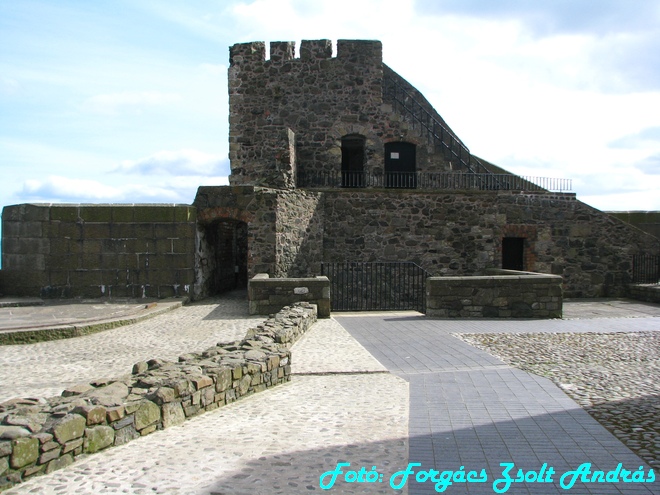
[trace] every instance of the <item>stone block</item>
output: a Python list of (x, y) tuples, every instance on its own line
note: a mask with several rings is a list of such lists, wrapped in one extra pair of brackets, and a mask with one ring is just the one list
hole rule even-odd
[(115, 435), (115, 441), (114, 445), (117, 446), (125, 444), (135, 439), (140, 437), (140, 435), (132, 424), (120, 429), (116, 430)]
[(87, 426), (97, 425), (98, 424), (105, 423), (106, 419), (107, 411), (105, 407), (97, 405), (87, 405), (76, 408), (73, 412), (80, 414), (87, 419)]
[(112, 213), (114, 208), (112, 206), (96, 205), (88, 205), (79, 207), (79, 214), (85, 223), (85, 228), (87, 229), (90, 223), (100, 223), (109, 224), (113, 221), (113, 217)]
[(58, 205), (54, 205), (50, 207), (50, 221), (60, 221), (67, 222), (76, 223), (80, 217), (79, 216), (79, 207), (75, 206)]
[(61, 444), (65, 444), (71, 440), (79, 438), (83, 436), (87, 422), (85, 418), (77, 414), (69, 414), (57, 422), (53, 428), (53, 433), (56, 440)]
[(175, 426), (181, 424), (185, 421), (185, 414), (182, 406), (180, 402), (169, 402), (162, 405), (162, 420), (163, 428), (167, 428), (171, 426)]
[(135, 427), (137, 431), (139, 431), (153, 424), (161, 419), (160, 408), (154, 403), (150, 401), (143, 401), (138, 409), (135, 413)]
[[(11, 441), (7, 440), (0, 440), (0, 458), (5, 457), (10, 455), (12, 450)], [(29, 431), (28, 434), (29, 436)]]
[(216, 392), (222, 392), (230, 388), (232, 383), (232, 370), (228, 368), (224, 368), (219, 371), (216, 376)]
[(38, 464), (45, 464), (51, 461), (51, 460), (59, 458), (62, 450), (60, 446), (60, 448), (50, 450), (43, 453), (39, 456)]
[(10, 459), (10, 464), (12, 468), (19, 469), (36, 462), (39, 456), (39, 439), (26, 437), (24, 438), (18, 438), (12, 441), (12, 453)]
[(74, 460), (72, 454), (66, 454), (59, 458), (51, 460), (48, 464), (46, 469), (46, 473), (48, 474), (54, 471), (64, 468), (73, 464)]
[(84, 439), (83, 438), (79, 438), (65, 443), (62, 447), (62, 453), (65, 454), (70, 452), (74, 452), (81, 448), (83, 444)]
[(20, 438), (29, 437), (30, 435), (30, 431), (22, 426), (0, 425), (0, 445), (2, 445), (2, 440), (12, 440)]
[(140, 205), (134, 207), (133, 214), (134, 221), (143, 223), (172, 222), (175, 220), (174, 213), (176, 208), (170, 205), (156, 206), (146, 206)]
[(45, 471), (46, 466), (44, 465), (34, 465), (36, 466), (31, 466), (24, 469), (23, 472), (23, 479), (27, 479), (30, 477)]
[(114, 444), (115, 436), (115, 431), (112, 427), (106, 426), (98, 426), (94, 428), (88, 428), (85, 430), (85, 434), (83, 450), (87, 453), (92, 453), (97, 452)]
[(0, 457), (0, 476), (4, 475), (4, 474), (9, 468), (9, 462), (8, 457)]

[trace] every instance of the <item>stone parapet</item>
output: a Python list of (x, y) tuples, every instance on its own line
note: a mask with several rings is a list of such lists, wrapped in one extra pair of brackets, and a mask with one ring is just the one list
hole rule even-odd
[(2, 218), (2, 259), (3, 273), (0, 291), (6, 295), (52, 298), (73, 297), (164, 297), (191, 296), (194, 283), (194, 268), (196, 209), (188, 205), (154, 205), (22, 204), (4, 207)]
[(318, 317), (330, 317), (330, 282), (327, 276), (319, 276), (311, 278), (269, 278), (268, 274), (258, 274), (249, 281), (248, 291), (249, 307), (250, 314), (270, 314), (278, 311), (281, 307), (302, 301), (315, 304), (318, 309)]
[(291, 345), (316, 322), (316, 307), (307, 303), (300, 303), (292, 307), (286, 307), (257, 327), (249, 330), (243, 340), (231, 344), (221, 343), (202, 352), (182, 355), (177, 363), (157, 359), (136, 363), (130, 375), (115, 379), (98, 380), (68, 388), (60, 397), (48, 398), (13, 399), (0, 404), (0, 491), (37, 474), (48, 473), (69, 465), (81, 454), (91, 454), (109, 447), (121, 445), (141, 436), (182, 423), (189, 418), (217, 408), (252, 394), (291, 380)]
[(562, 318), (562, 276), (494, 269), (487, 271), (488, 275), (460, 277), (431, 277), (427, 279), (427, 316), (433, 317), (466, 318)]
[(660, 303), (660, 284), (631, 284), (628, 288), (628, 297), (638, 300), (647, 302), (656, 303)]

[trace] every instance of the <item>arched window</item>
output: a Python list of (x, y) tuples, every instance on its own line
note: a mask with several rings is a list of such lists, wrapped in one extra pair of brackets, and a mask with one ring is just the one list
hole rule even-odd
[(365, 158), (366, 156), (365, 149), (366, 139), (364, 136), (356, 134), (345, 135), (341, 140), (342, 160), (341, 170), (342, 174), (342, 187), (364, 187), (365, 182), (364, 171)]
[(385, 144), (385, 162), (384, 166), (385, 174), (385, 186), (391, 188), (416, 188), (417, 184), (416, 163), (416, 148), (414, 144), (406, 142), (391, 142)]

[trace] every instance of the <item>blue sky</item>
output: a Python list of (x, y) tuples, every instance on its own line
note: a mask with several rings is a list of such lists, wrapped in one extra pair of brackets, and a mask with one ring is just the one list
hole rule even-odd
[(140, 203), (191, 203), (199, 185), (226, 185), (228, 172), (227, 48), (235, 42), (349, 38), (382, 40), (385, 62), (422, 91), (473, 153), (521, 175), (571, 178), (578, 198), (602, 210), (660, 210), (660, 2), (649, 0), (359, 0), (261, 0), (251, 1), (93, 0), (0, 0), (0, 201), (0, 206), (29, 202)]

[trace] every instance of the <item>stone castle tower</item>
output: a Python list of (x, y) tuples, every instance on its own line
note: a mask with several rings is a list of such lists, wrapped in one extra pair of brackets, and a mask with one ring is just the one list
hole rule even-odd
[(231, 184), (290, 188), (316, 181), (342, 170), (345, 182), (357, 185), (368, 176), (383, 177), (386, 172), (416, 173), (456, 171), (475, 171), (479, 166), (468, 150), (439, 115), (420, 93), (382, 61), (382, 46), (379, 41), (341, 40), (337, 41), (337, 57), (332, 56), (331, 40), (302, 41), (299, 58), (294, 58), (295, 42), (274, 42), (270, 44), (270, 59), (265, 61), (265, 45), (262, 41), (231, 46), (229, 75)]

